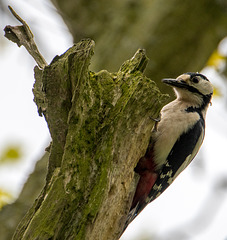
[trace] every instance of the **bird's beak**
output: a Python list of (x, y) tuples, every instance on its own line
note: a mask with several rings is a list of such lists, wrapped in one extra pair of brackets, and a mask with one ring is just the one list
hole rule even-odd
[(168, 78), (166, 79), (162, 79), (162, 82), (171, 86), (181, 88), (187, 88), (188, 86), (187, 84), (184, 80), (180, 79), (174, 79)]

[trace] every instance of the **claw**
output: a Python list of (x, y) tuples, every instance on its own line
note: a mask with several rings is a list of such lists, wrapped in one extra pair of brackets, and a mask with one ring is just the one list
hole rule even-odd
[(158, 114), (160, 115), (156, 118), (154, 118), (150, 116), (150, 119), (154, 121), (155, 121), (155, 125), (154, 126), (153, 131), (157, 131), (157, 126), (158, 124), (161, 120), (161, 114)]
[(161, 121), (161, 117), (160, 114), (158, 118), (154, 118), (150, 116), (150, 119), (156, 122), (160, 122)]

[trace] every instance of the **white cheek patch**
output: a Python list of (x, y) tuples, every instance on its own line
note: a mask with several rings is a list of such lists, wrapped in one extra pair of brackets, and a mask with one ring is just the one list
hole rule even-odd
[(199, 92), (200, 92), (204, 95), (208, 95), (213, 93), (213, 87), (211, 83), (205, 80), (201, 80), (199, 84), (200, 85), (194, 85), (193, 87), (197, 88)]

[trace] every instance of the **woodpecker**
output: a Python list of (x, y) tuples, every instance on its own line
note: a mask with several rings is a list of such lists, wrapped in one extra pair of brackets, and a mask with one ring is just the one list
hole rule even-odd
[(140, 177), (123, 232), (130, 223), (145, 207), (149, 203), (155, 199), (167, 189), (168, 187), (176, 178), (189, 164), (193, 159), (199, 150), (204, 138), (205, 128), (205, 118), (208, 107), (211, 102), (213, 91), (212, 85), (204, 75), (197, 73), (188, 72), (179, 76), (175, 79), (163, 79), (162, 82), (173, 87), (173, 89), (176, 95), (176, 99), (163, 107), (161, 111), (161, 117), (159, 122), (158, 120), (151, 134), (151, 140), (147, 150), (145, 156), (140, 159), (134, 171), (140, 175)]

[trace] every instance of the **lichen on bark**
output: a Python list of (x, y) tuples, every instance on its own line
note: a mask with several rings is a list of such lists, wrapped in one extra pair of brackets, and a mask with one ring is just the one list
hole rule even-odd
[(44, 115), (50, 131), (52, 139), (46, 185), (36, 202), (19, 225), (13, 239), (90, 239), (109, 240), (118, 239), (128, 212), (138, 178), (134, 173), (134, 168), (139, 159), (143, 156), (149, 143), (150, 135), (154, 123), (152, 119), (157, 117), (161, 108), (166, 102), (167, 96), (160, 93), (154, 82), (145, 76), (143, 72), (148, 61), (144, 50), (139, 49), (131, 59), (122, 64), (118, 72), (113, 73), (103, 70), (97, 73), (89, 71), (89, 66), (94, 50), (94, 41), (87, 39), (76, 44), (65, 53), (54, 58), (50, 65), (41, 70), (36, 67), (35, 72), (36, 82), (33, 90), (39, 113)]

